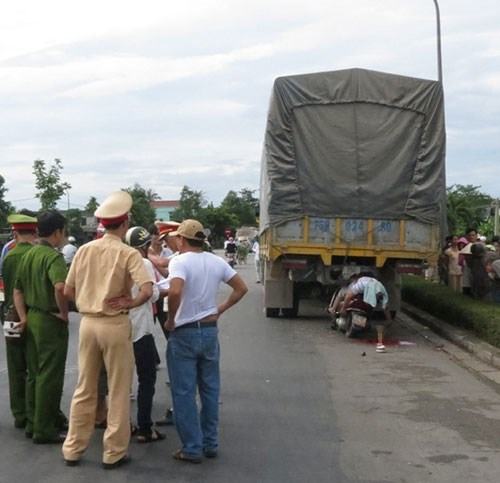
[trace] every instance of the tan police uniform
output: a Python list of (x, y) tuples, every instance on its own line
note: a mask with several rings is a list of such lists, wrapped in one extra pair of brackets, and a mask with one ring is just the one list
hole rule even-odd
[[(79, 378), (72, 402), (68, 435), (63, 446), (64, 459), (71, 461), (79, 460), (89, 443), (94, 427), (97, 399), (97, 384), (102, 365), (106, 367), (108, 387), (108, 406), (107, 427), (103, 439), (103, 462), (108, 464), (117, 462), (126, 455), (130, 439), (130, 401), (129, 396), (134, 363), (130, 321), (127, 313), (121, 313), (113, 309), (105, 302), (109, 299), (129, 294), (133, 283), (139, 286), (152, 281), (145, 268), (139, 252), (123, 243), (117, 236), (107, 233), (104, 237), (83, 245), (75, 256), (66, 281), (67, 286), (74, 288), (76, 304), (82, 316), (79, 335)], [(128, 193), (118, 192), (110, 195), (95, 213), (102, 222), (118, 220), (130, 211), (132, 200)]]

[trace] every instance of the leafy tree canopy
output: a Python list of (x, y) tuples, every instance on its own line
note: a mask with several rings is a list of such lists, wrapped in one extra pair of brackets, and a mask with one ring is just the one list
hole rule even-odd
[(150, 202), (158, 196), (151, 190), (147, 190), (137, 183), (132, 187), (123, 190), (128, 192), (133, 197), (133, 205), (131, 211), (131, 226), (141, 226), (148, 228), (155, 220), (155, 210), (151, 207)]
[(61, 172), (63, 168), (61, 160), (56, 158), (50, 167), (44, 160), (39, 159), (34, 161), (33, 166), (33, 173), (35, 177), (35, 184), (37, 191), (36, 196), (40, 201), (42, 210), (55, 209), (58, 201), (62, 197), (65, 192), (72, 187), (69, 183), (61, 181)]
[(480, 191), (481, 186), (465, 185), (456, 184), (447, 188), (447, 209), (448, 225), (450, 233), (459, 235), (464, 233), (469, 228), (474, 228), (479, 230), (483, 234), (487, 236), (491, 235), (488, 223), (488, 218), (490, 215), (490, 209), (492, 201), (492, 197)]
[(191, 189), (187, 186), (183, 186), (180, 196), (179, 204), (179, 208), (172, 213), (172, 219), (175, 220), (181, 221), (185, 219), (197, 219), (201, 221), (203, 217), (203, 209), (206, 204), (206, 202), (203, 191), (196, 191)]
[(221, 208), (223, 208), (228, 212), (236, 216), (237, 220), (237, 227), (242, 226), (256, 226), (256, 214), (258, 207), (258, 200), (253, 195), (255, 191), (244, 188), (238, 194), (234, 191), (229, 191), (221, 204)]
[(97, 201), (96, 197), (92, 196), (91, 196), (84, 209), (84, 212), (89, 216), (93, 216), (95, 212), (99, 206), (99, 204)]
[(242, 226), (254, 226), (256, 223), (256, 214), (258, 210), (258, 200), (254, 196), (254, 191), (246, 188), (238, 192), (230, 190), (218, 208), (212, 203), (207, 205), (203, 191), (194, 190), (187, 186), (183, 186), (180, 196), (179, 208), (172, 213), (172, 219), (179, 221), (189, 218), (193, 218), (199, 220), (205, 227), (210, 229), (211, 235), (212, 243), (216, 245), (220, 245), (224, 239), (224, 231), (229, 228), (233, 231)]
[(205, 227), (211, 229), (211, 237), (213, 245), (222, 245), (224, 240), (224, 232), (226, 228), (234, 229), (239, 226), (237, 216), (229, 211), (223, 206), (215, 207), (211, 202), (203, 211), (203, 216), (199, 219)]
[(65, 213), (67, 224), (66, 231), (68, 236), (71, 235), (73, 236), (80, 242), (84, 241), (85, 237), (85, 234), (82, 228), (83, 223), (84, 213), (79, 209), (68, 209)]
[(10, 202), (5, 200), (5, 195), (8, 190), (5, 186), (5, 181), (4, 177), (0, 174), (0, 228), (8, 228), (7, 217), (14, 209)]

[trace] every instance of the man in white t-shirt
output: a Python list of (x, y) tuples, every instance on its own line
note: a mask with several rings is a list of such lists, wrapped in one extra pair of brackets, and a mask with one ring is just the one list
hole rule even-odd
[(74, 257), (77, 251), (77, 248), (75, 244), (76, 240), (73, 236), (69, 236), (67, 240), (68, 243), (64, 245), (64, 246), (61, 251), (65, 261), (68, 266), (71, 264)]
[[(202, 224), (195, 220), (184, 220), (176, 231), (168, 235), (176, 236), (180, 254), (171, 260), (169, 266), (169, 287), (167, 328), (171, 333), (167, 349), (167, 356), (176, 428), (183, 446), (173, 454), (174, 459), (194, 463), (201, 463), (203, 454), (210, 458), (216, 457), (218, 449), (218, 418), (220, 383), (218, 330), (217, 321), (222, 314), (241, 299), (247, 291), (246, 285), (237, 273), (221, 258), (211, 253), (202, 251), (205, 238)], [(222, 281), (232, 287), (232, 292), (225, 302), (218, 305), (216, 299), (219, 285)], [(201, 404), (201, 409), (199, 414), (196, 399), (196, 388), (198, 388)]]

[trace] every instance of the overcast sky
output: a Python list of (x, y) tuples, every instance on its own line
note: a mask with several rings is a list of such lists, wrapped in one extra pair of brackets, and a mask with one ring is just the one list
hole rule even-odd
[[(6, 178), (7, 196), (17, 207), (38, 207), (31, 170), (34, 159), (63, 159), (63, 179), (71, 183), (70, 206), (82, 208), (93, 194), (101, 201), (108, 192), (138, 183), (157, 192), (164, 199), (177, 199), (183, 184), (205, 192), (207, 199), (218, 203), (230, 189), (258, 188), (260, 161), (267, 108), (273, 80), (278, 76), (359, 67), (436, 80), (435, 15), (433, 0), (319, 0), (315, 1), (275, 0), (214, 0), (174, 2), (167, 0), (87, 0), (83, 3), (60, 0), (2, 2), (0, 9), (0, 173)], [(478, 184), (489, 194), (500, 197), (500, 11), (499, 0), (440, 0), (441, 9), (447, 134), (447, 183)]]

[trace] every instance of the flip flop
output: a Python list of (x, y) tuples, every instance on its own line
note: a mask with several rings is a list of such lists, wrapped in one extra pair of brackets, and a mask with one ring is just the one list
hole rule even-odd
[(172, 457), (177, 460), (185, 462), (193, 463), (194, 464), (198, 464), (202, 462), (202, 458), (200, 457), (188, 455), (184, 453), (181, 449), (180, 449), (173, 453)]
[(138, 435), (136, 439), (138, 443), (144, 444), (145, 443), (149, 443), (156, 442), (164, 440), (166, 436), (155, 429), (153, 429), (150, 433), (146, 435), (142, 434)]

